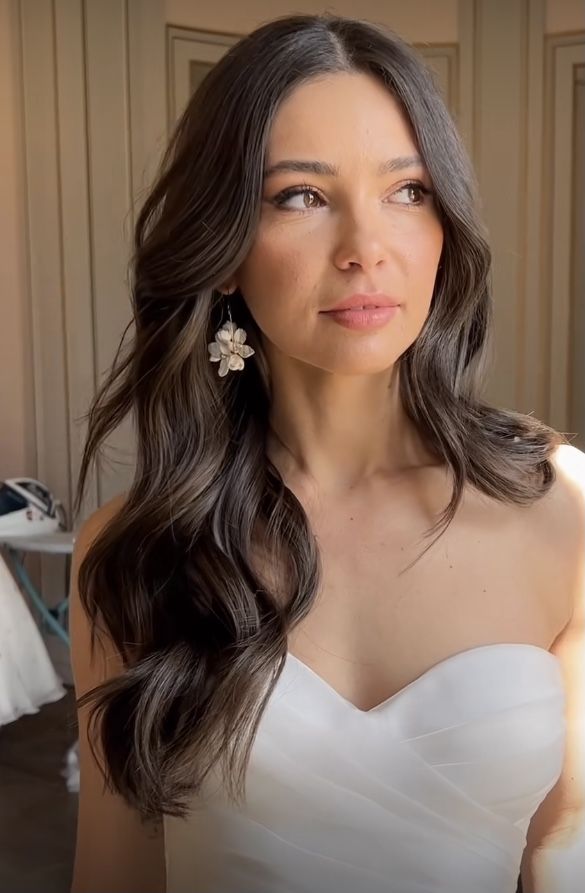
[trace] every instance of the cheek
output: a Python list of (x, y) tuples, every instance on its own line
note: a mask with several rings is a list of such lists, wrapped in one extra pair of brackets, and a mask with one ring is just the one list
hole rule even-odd
[[(286, 327), (290, 313), (297, 315), (303, 300), (310, 304), (323, 298), (314, 292), (319, 290), (319, 283), (327, 283), (334, 274), (326, 269), (331, 260), (327, 250), (320, 250), (317, 231), (308, 237), (305, 226), (297, 239), (289, 227), (267, 227), (264, 231), (260, 228), (253, 246), (238, 275), (238, 281), (252, 313), (260, 326), (277, 316)], [(430, 304), (432, 289), (443, 245), (443, 230), (438, 220), (416, 221), (416, 225), (393, 234), (393, 248), (388, 250), (388, 261), (397, 276), (396, 288), (404, 291), (404, 297), (418, 304), (421, 299), (428, 297), (426, 304)], [(314, 250), (307, 250), (312, 241)]]
[(405, 255), (407, 259), (407, 265), (409, 282), (415, 289), (420, 288), (426, 292), (428, 288), (434, 282), (443, 247), (443, 234), (442, 229), (438, 224), (417, 233), (417, 237), (411, 240), (405, 248)]
[(279, 238), (274, 234), (269, 237), (258, 238), (237, 276), (241, 290), (245, 296), (251, 311), (261, 325), (260, 317), (269, 317), (276, 314), (286, 316), (290, 302), (287, 298), (295, 298), (298, 307), (299, 300), (311, 293), (312, 274), (311, 255), (307, 250), (305, 242), (302, 246), (291, 243), (290, 237)]

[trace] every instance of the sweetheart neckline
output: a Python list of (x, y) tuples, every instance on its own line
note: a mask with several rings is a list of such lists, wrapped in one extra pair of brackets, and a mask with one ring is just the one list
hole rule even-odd
[(396, 692), (378, 704), (368, 709), (362, 709), (344, 696), (313, 669), (291, 652), (287, 650), (286, 655), (286, 662), (290, 664), (291, 660), (315, 679), (327, 691), (335, 698), (346, 705), (348, 709), (362, 715), (370, 715), (380, 711), (402, 696), (437, 670), (452, 662), (465, 656), (489, 649), (502, 648), (526, 648), (548, 656), (559, 665), (559, 658), (546, 648), (530, 643), (504, 643), (500, 642), (474, 646), (452, 654), (439, 661)]

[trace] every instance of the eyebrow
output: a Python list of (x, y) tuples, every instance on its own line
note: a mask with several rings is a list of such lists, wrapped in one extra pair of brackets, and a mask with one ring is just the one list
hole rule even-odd
[[(278, 173), (285, 172), (311, 173), (317, 175), (337, 177), (340, 172), (338, 167), (323, 161), (301, 160), (282, 160), (267, 168), (264, 173), (264, 178), (266, 179)], [(379, 164), (378, 172), (380, 176), (414, 166), (423, 167), (423, 163), (420, 155), (399, 156)]]

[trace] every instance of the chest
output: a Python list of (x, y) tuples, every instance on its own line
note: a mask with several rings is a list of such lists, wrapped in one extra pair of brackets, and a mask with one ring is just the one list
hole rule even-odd
[(566, 621), (568, 598), (562, 595), (564, 583), (543, 532), (543, 506), (506, 506), (468, 491), (447, 531), (431, 545), (437, 534), (423, 536), (448, 502), (448, 491), (426, 490), (391, 500), (383, 497), (324, 506), (310, 514), (322, 561), (322, 578), (318, 596), (308, 615), (289, 633), (289, 651), (349, 700), (364, 709), (381, 702), (454, 653), (494, 642), (526, 643), (548, 648)]

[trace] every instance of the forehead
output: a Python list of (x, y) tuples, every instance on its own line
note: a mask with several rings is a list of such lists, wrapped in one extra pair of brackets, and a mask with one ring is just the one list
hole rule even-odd
[(342, 72), (319, 77), (299, 85), (280, 105), (272, 125), (267, 146), (269, 163), (277, 161), (285, 152), (288, 157), (292, 153), (331, 157), (333, 151), (338, 159), (345, 155), (387, 155), (389, 150), (412, 152), (417, 149), (410, 122), (397, 101), (383, 84), (373, 76), (365, 73), (348, 73)]

